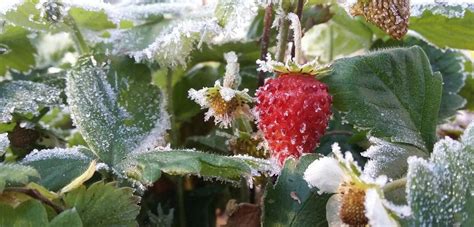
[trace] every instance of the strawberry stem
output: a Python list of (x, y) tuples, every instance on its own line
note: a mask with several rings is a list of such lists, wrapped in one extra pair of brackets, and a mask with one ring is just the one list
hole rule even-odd
[(298, 15), (297, 15), (293, 13), (289, 13), (287, 17), (291, 22), (291, 29), (292, 27), (294, 33), (293, 38), (294, 42), (295, 54), (295, 62), (299, 64), (302, 64), (303, 58), (302, 59), (302, 55), (301, 36), (302, 38), (301, 26), (300, 21)]

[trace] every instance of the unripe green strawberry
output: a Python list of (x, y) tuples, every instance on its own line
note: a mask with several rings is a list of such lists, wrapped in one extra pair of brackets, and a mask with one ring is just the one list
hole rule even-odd
[(351, 14), (354, 16), (359, 15), (363, 15), (367, 20), (376, 25), (385, 32), (395, 39), (400, 40), (407, 32), (410, 13), (410, 7), (409, 0), (358, 0), (358, 2), (351, 7)]
[(267, 80), (264, 85), (257, 90), (257, 97), (258, 127), (262, 131), (271, 151), (271, 156), (275, 158), (282, 164), (289, 157), (299, 158), (304, 153), (309, 153), (313, 151), (318, 144), (321, 137), (325, 132), (331, 115), (331, 107), (332, 99), (328, 92), (327, 86), (308, 74), (291, 73), (282, 74), (277, 78)]

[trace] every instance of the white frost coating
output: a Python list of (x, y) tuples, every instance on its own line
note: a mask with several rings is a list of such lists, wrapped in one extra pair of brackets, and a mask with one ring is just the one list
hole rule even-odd
[(461, 221), (466, 220), (469, 215), (464, 208), (469, 194), (474, 195), (474, 189), (473, 185), (474, 179), (473, 175), (474, 171), (472, 164), (474, 157), (471, 146), (472, 140), (465, 142), (466, 138), (470, 138), (472, 124), (468, 127), (467, 136), (461, 139), (461, 142), (453, 140), (448, 137), (437, 142), (429, 160), (413, 157), (408, 158), (407, 188), (406, 186), (407, 200), (408, 204), (413, 208), (413, 217), (420, 223), (425, 223), (428, 225), (438, 223), (451, 223), (454, 218)]
[(51, 159), (63, 159), (84, 160), (90, 160), (90, 158), (81, 152), (80, 149), (86, 149), (82, 147), (73, 147), (71, 148), (59, 148), (40, 150), (36, 150), (36, 149), (26, 156), (22, 161), (22, 163), (26, 163), (44, 160)]
[(0, 123), (10, 122), (12, 119), (12, 113), (31, 113), (36, 116), (38, 113), (38, 109), (43, 106), (53, 106), (61, 104), (60, 94), (61, 92), (57, 89), (44, 84), (27, 81), (10, 81), (12, 82), (7, 82), (0, 85)]
[(4, 14), (11, 10), (14, 10), (18, 6), (24, 2), (24, 0), (3, 0), (1, 1), (0, 2), (0, 14)]
[[(146, 119), (136, 119), (135, 112), (130, 112), (117, 102), (117, 92), (113, 89), (118, 89), (118, 83), (125, 84), (130, 83), (123, 77), (119, 82), (116, 76), (113, 88), (106, 78), (108, 67), (106, 66), (101, 67), (88, 64), (83, 64), (79, 72), (74, 71), (68, 75), (66, 91), (73, 121), (78, 127), (85, 140), (87, 141), (92, 150), (100, 154), (102, 159), (108, 163), (117, 163), (119, 160), (114, 160), (130, 152), (142, 152), (159, 145), (164, 145), (164, 141), (163, 137), (166, 131), (169, 127), (169, 119), (167, 114), (162, 115), (164, 112), (165, 105), (162, 101), (163, 94), (147, 106), (142, 106), (137, 112), (141, 111), (146, 113)], [(125, 121), (132, 121), (131, 124), (124, 124)]]
[[(171, 128), (170, 116), (169, 115), (166, 108), (167, 104), (166, 100), (163, 95), (162, 101), (160, 105), (159, 114), (160, 117), (156, 120), (154, 128), (150, 131), (148, 135), (146, 135), (138, 147), (134, 149), (132, 153), (143, 152), (149, 151), (156, 148), (161, 147), (166, 144), (165, 137), (167, 130)], [(168, 144), (166, 147), (171, 149)]]
[(175, 1), (171, 3), (137, 4), (137, 2), (121, 2), (114, 4), (108, 3), (101, 0), (62, 0), (63, 4), (68, 7), (79, 7), (91, 11), (104, 11), (112, 22), (119, 24), (121, 20), (128, 20), (137, 21), (145, 19), (150, 16), (155, 15), (169, 15), (178, 16), (185, 12), (194, 10), (200, 5), (187, 1)]
[(277, 65), (282, 67), (286, 66), (283, 63), (272, 60), (271, 54), (267, 52), (266, 59), (264, 60), (257, 59), (256, 62), (258, 66), (257, 71), (269, 72), (273, 72), (274, 70), (275, 65)]
[(342, 227), (347, 227), (347, 225), (343, 223), (339, 216), (340, 209), (341, 205), (341, 196), (338, 194), (333, 194), (329, 199), (326, 205), (326, 217), (328, 224), (329, 227), (339, 227), (344, 226)]
[(474, 122), (471, 122), (467, 127), (464, 132), (461, 138), (462, 143), (466, 145), (466, 146), (470, 146), (474, 148)]
[(3, 133), (1, 134), (0, 135), (0, 155), (2, 155), (5, 151), (7, 147), (8, 147), (10, 143), (8, 138), (8, 134), (7, 133)]
[(156, 60), (159, 64), (173, 68), (179, 65), (185, 66), (189, 55), (198, 43), (209, 42), (212, 38), (222, 31), (222, 29), (217, 23), (216, 19), (210, 19), (204, 20), (187, 20), (176, 23), (161, 32), (155, 40), (155, 41), (143, 50), (130, 52), (129, 55), (135, 59), (135, 61), (140, 62), (146, 60)]
[(445, 15), (450, 18), (459, 17), (463, 17), (466, 10), (474, 11), (474, 2), (471, 0), (411, 0), (410, 5), (411, 5), (410, 14), (415, 17), (420, 16), (426, 11), (430, 11), (435, 14)]
[[(239, 65), (237, 55), (233, 51), (224, 54), (224, 57), (227, 63), (226, 66), (226, 70), (223, 81), (223, 85), (224, 87), (236, 89), (240, 85), (241, 79), (239, 72)], [(228, 101), (231, 99), (227, 100)]]
[(395, 227), (399, 225), (390, 215), (385, 208), (383, 201), (376, 189), (368, 189), (366, 192), (364, 205), (365, 207), (365, 214), (369, 221), (370, 226), (377, 227)]
[(247, 155), (235, 155), (231, 157), (237, 159), (241, 160), (245, 160), (247, 164), (251, 167), (251, 172), (252, 176), (259, 176), (261, 172), (265, 173), (269, 176), (275, 176), (279, 174), (281, 170), (281, 167), (277, 164), (276, 160), (269, 159), (271, 160), (257, 158)]
[(302, 34), (300, 21), (299, 17), (295, 14), (293, 13), (289, 13), (287, 17), (291, 22), (291, 26), (290, 27), (294, 32), (293, 36), (295, 48), (295, 62), (299, 64), (302, 64), (302, 47), (301, 42)]
[(318, 194), (326, 193), (335, 193), (339, 187), (346, 177), (344, 172), (339, 166), (339, 164), (337, 160), (331, 157), (323, 157), (311, 163), (308, 167), (304, 173), (304, 180), (307, 181), (310, 187), (316, 187), (319, 189)]
[(365, 165), (363, 173), (374, 178), (380, 175), (386, 175), (390, 178), (393, 179), (401, 177), (406, 173), (407, 164), (406, 161), (409, 156), (417, 155), (418, 156), (426, 156), (423, 152), (414, 148), (408, 149), (408, 148), (379, 139), (374, 137), (370, 137), (369, 141), (372, 145), (365, 151), (360, 154), (363, 156), (369, 158), (368, 162)]

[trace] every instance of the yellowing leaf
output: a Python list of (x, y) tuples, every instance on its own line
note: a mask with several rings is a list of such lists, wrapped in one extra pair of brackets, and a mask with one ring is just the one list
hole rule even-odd
[(86, 181), (92, 177), (95, 171), (96, 167), (96, 160), (93, 160), (90, 164), (87, 170), (82, 174), (76, 178), (70, 183), (61, 189), (59, 194), (63, 194), (72, 190), (80, 186)]

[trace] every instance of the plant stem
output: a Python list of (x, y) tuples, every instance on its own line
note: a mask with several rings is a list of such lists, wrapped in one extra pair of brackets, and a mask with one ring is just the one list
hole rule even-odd
[(290, 23), (287, 19), (285, 13), (280, 19), (279, 31), (278, 35), (277, 54), (276, 60), (279, 62), (283, 62), (284, 60), (287, 47), (288, 38), (289, 32), (289, 27)]
[(405, 187), (407, 180), (406, 176), (405, 178), (401, 178), (388, 183), (383, 188), (383, 192), (385, 193), (389, 193), (398, 189), (401, 188)]
[(173, 92), (173, 74), (172, 70), (168, 67), (166, 77), (167, 75), (166, 82), (166, 90), (168, 113), (170, 116), (171, 125), (170, 136), (170, 141), (169, 141), (172, 146), (176, 146), (178, 142), (178, 131), (176, 127), (176, 120), (174, 114)]
[[(168, 67), (166, 77), (166, 90), (168, 113), (170, 115), (171, 127), (170, 133), (170, 137), (169, 141), (172, 146), (176, 146), (178, 142), (178, 131), (176, 126), (176, 122), (174, 114), (173, 91), (173, 72), (171, 68)], [(184, 177), (178, 176), (176, 181), (177, 191), (177, 203), (179, 222), (180, 227), (186, 227), (186, 217), (184, 201), (184, 180), (183, 182)]]
[(90, 50), (76, 23), (74, 19), (71, 15), (67, 15), (64, 19), (64, 23), (71, 29), (71, 35), (72, 35), (78, 50), (80, 53), (81, 54), (86, 54), (90, 53)]
[[(300, 21), (300, 25), (302, 21), (302, 16), (303, 8), (305, 1), (306, 0), (298, 0), (297, 5), (296, 11), (296, 15), (297, 15)], [(292, 47), (291, 56), (294, 57), (295, 57), (295, 51), (296, 49), (294, 44)], [(294, 36), (293, 39), (294, 41)]]
[[(261, 42), (261, 55), (260, 60), (265, 60), (268, 50), (270, 35), (271, 31), (272, 15), (273, 7), (272, 3), (269, 3), (265, 10), (264, 18), (263, 22), (264, 24), (262, 37)], [(258, 87), (262, 86), (264, 83), (265, 76), (265, 72), (261, 71), (260, 71), (258, 75)]]
[(25, 188), (17, 187), (10, 187), (12, 188), (7, 188), (3, 191), (17, 192), (25, 194), (53, 208), (57, 214), (62, 213), (60, 212), (64, 211), (64, 208), (53, 202), (34, 189)]

